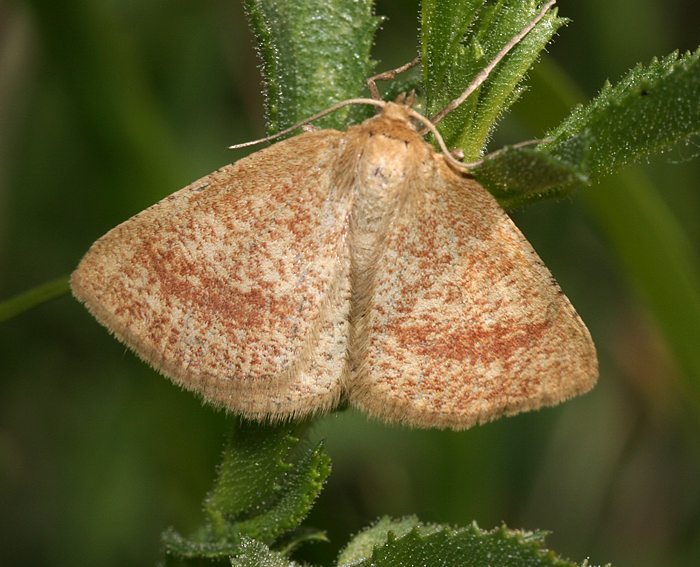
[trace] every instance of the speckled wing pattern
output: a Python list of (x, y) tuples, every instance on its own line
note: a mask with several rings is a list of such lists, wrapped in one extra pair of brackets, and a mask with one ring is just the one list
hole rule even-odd
[(556, 403), (592, 388), (597, 376), (597, 361), (594, 347), (587, 329), (539, 257), (491, 195), (476, 182), (456, 174), (445, 165), (441, 156), (433, 155), (437, 163), (432, 173), (413, 181), (406, 207), (399, 213), (389, 229), (385, 252), (380, 260), (369, 313), (365, 370), (351, 386), (349, 397), (352, 404), (383, 419), (418, 426), (464, 428), (505, 415)]
[(329, 175), (343, 141), (343, 134), (332, 129), (304, 134), (276, 144), (202, 178), (114, 228), (92, 246), (71, 278), (73, 292), (97, 318), (147, 362), (185, 387), (199, 392), (209, 401), (252, 418), (285, 418), (333, 407), (341, 395), (340, 375), (345, 365), (348, 333), (349, 259), (345, 234), (352, 195), (342, 194)]
[(389, 102), (379, 115), (343, 133), (331, 130), (307, 133), (276, 144), (202, 178), (111, 230), (90, 248), (71, 278), (72, 291), (106, 327), (157, 370), (213, 403), (252, 419), (276, 421), (324, 412), (343, 399), (373, 416), (414, 426), (464, 428), (505, 415), (558, 403), (591, 387), (597, 378), (596, 352), (587, 329), (527, 241), (488, 192), (476, 182), (450, 169), (410, 124), (408, 107)]

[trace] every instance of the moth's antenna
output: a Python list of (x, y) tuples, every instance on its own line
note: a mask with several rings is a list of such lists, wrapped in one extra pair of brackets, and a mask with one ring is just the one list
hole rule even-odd
[(490, 63), (477, 74), (463, 93), (430, 119), (433, 125), (437, 124), (447, 115), (456, 108), (460, 106), (474, 91), (483, 84), (495, 67), (508, 53), (515, 46), (534, 28), (556, 2), (556, 0), (549, 0), (531, 22), (510, 40), (499, 52)]
[(266, 137), (229, 146), (229, 149), (239, 149), (255, 145), (276, 139), (294, 131), (302, 126), (329, 114), (341, 108), (354, 104), (363, 104), (372, 105), (383, 109), (387, 103), (383, 101), (367, 98), (354, 98), (341, 101), (316, 114), (304, 119), (296, 124), (276, 133)]
[(464, 168), (468, 170), (483, 165), (483, 163), (492, 159), (508, 150), (516, 149), (548, 143), (552, 142), (554, 139), (552, 136), (547, 138), (528, 140), (506, 146), (503, 147), (484, 156), (480, 159), (476, 161), (468, 163), (460, 162)]
[[(486, 67), (477, 74), (465, 91), (429, 120), (412, 110), (411, 115), (424, 124), (425, 129), (419, 133), (423, 135), (429, 131), (433, 133), (445, 156), (452, 165), (460, 169), (466, 169), (465, 165), (454, 158), (447, 148), (442, 138), (437, 131), (434, 126), (448, 114), (463, 103), (488, 77), (495, 67), (507, 54), (514, 47), (534, 28), (556, 2), (556, 0), (549, 0), (532, 21), (509, 41)], [(229, 146), (229, 149), (239, 149), (256, 145), (276, 139), (290, 133), (306, 124), (318, 119), (346, 106), (354, 104), (366, 104), (381, 108), (385, 107), (387, 103), (376, 98), (354, 98), (341, 101), (289, 127), (274, 134), (258, 139)], [(420, 56), (408, 63), (398, 68), (381, 74), (371, 78), (368, 82), (372, 96), (378, 97), (375, 81), (381, 79), (392, 78), (397, 74), (411, 68), (420, 62)]]
[(426, 132), (429, 131), (433, 134), (446, 160), (456, 169), (463, 172), (467, 172), (471, 164), (466, 164), (456, 159), (447, 147), (443, 138), (434, 124), (430, 120), (409, 107), (407, 109), (409, 115), (420, 122), (425, 126)]

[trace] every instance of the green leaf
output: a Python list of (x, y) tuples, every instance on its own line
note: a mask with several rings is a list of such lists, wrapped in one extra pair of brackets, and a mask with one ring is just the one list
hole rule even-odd
[(187, 560), (187, 565), (200, 560), (222, 560), (239, 554), (249, 540), (255, 539), (262, 545), (273, 545), (281, 536), (288, 536), (278, 544), (288, 553), (301, 542), (321, 539), (325, 536), (317, 531), (301, 531), (297, 529), (310, 510), (330, 472), (330, 460), (320, 444), (314, 447), (304, 447), (292, 433), (292, 427), (288, 425), (263, 425), (246, 422), (240, 424), (232, 436), (229, 445), (224, 451), (217, 478), (204, 506), (206, 518), (204, 525), (188, 539), (171, 529), (162, 535), (162, 549), (168, 562)]
[(200, 540), (204, 535), (204, 530), (192, 538), (185, 538), (172, 528), (168, 528), (161, 535), (161, 545), (164, 564), (168, 566), (183, 565), (190, 567), (197, 565), (211, 565), (217, 561), (221, 564), (233, 555), (239, 552), (242, 539), (213, 541)]
[(392, 533), (394, 537), (401, 538), (407, 534), (413, 529), (421, 525), (417, 517), (413, 516), (409, 516), (401, 519), (394, 519), (387, 517), (383, 517), (374, 524), (360, 532), (354, 537), (340, 554), (337, 561), (338, 565), (353, 564), (357, 562), (371, 557), (374, 548), (384, 545)]
[(289, 560), (283, 554), (272, 551), (264, 543), (245, 537), (241, 539), (241, 545), (239, 550), (235, 556), (231, 557), (230, 562), (231, 567), (300, 567), (298, 563)]
[[(304, 119), (338, 101), (359, 96), (374, 68), (370, 55), (374, 34), (382, 19), (373, 15), (373, 2), (369, 0), (307, 0), (300, 2), (281, 0), (245, 0), (245, 7), (257, 41), (265, 87), (266, 117), (269, 133), (274, 133)], [(319, 127), (344, 127), (353, 118), (353, 109), (347, 107), (318, 121)]]
[[(481, 530), (476, 524), (456, 529), (441, 526), (416, 523), (414, 517), (392, 524), (392, 520), (383, 520), (368, 530), (372, 533), (369, 539), (377, 539), (380, 543), (364, 556), (358, 553), (360, 547), (367, 549), (366, 543), (355, 548), (352, 542), (341, 557), (352, 562), (339, 562), (339, 566), (368, 567), (421, 567), (428, 565), (471, 567), (575, 567), (574, 563), (560, 558), (554, 553), (544, 548), (544, 534), (540, 532), (530, 532), (510, 530), (503, 526), (490, 531)], [(357, 537), (366, 537), (365, 531)]]
[[(507, 42), (525, 27), (539, 11), (543, 3), (530, 0), (501, 0), (483, 9), (483, 2), (472, 0), (453, 2), (446, 0), (423, 0), (421, 32), (424, 80), (426, 92), (426, 106), (428, 115), (434, 115), (462, 93), (474, 77), (491, 61)], [(556, 17), (556, 10), (550, 10), (531, 32), (518, 44), (494, 70), (486, 82), (463, 104), (447, 116), (438, 127), (448, 146), (463, 150), (466, 161), (473, 161), (479, 157), (495, 124), (502, 113), (516, 100), (520, 93), (518, 86), (543, 49), (566, 20)]]
[(313, 449), (307, 452), (299, 459), (290, 473), (286, 475), (285, 482), (280, 487), (280, 499), (266, 511), (255, 516), (248, 520), (240, 522), (236, 526), (239, 531), (259, 540), (269, 543), (273, 542), (277, 537), (297, 527), (310, 511), (330, 472), (330, 460), (320, 444)]
[(528, 202), (546, 197), (553, 197), (565, 194), (575, 189), (583, 187), (589, 183), (585, 166), (589, 147), (585, 137), (575, 139), (580, 142), (576, 152), (573, 147), (567, 160), (535, 149), (507, 147), (493, 155), (471, 170), (471, 174), (494, 195), (504, 208), (511, 209), (522, 205)]
[(560, 197), (614, 172), (623, 166), (669, 150), (700, 134), (700, 51), (680, 57), (674, 53), (647, 66), (638, 65), (614, 86), (606, 84), (599, 95), (587, 105), (579, 105), (565, 121), (549, 135), (550, 139), (536, 148), (507, 149), (486, 159), (472, 170), (473, 175), (508, 209), (535, 200), (550, 197)]
[(298, 441), (292, 434), (290, 426), (270, 426), (241, 422), (234, 432), (223, 453), (214, 487), (205, 500), (204, 509), (214, 532), (219, 535), (225, 534), (232, 519), (249, 517), (263, 509), (269, 508), (279, 497), (279, 492), (282, 488), (281, 480), (293, 469), (292, 465), (287, 462), (288, 456)]
[(586, 164), (587, 174), (593, 181), (605, 175), (615, 172), (623, 166), (666, 151), (700, 134), (700, 50), (680, 56), (675, 52), (660, 60), (654, 59), (648, 66), (638, 65), (614, 86), (606, 84), (598, 96), (589, 104), (578, 106), (562, 124), (549, 135), (555, 140), (542, 149), (555, 156), (561, 155), (572, 141), (579, 137), (586, 137), (590, 150)]
[(423, 0), (421, 11), (421, 39), (423, 74), (426, 84), (433, 85), (448, 84), (450, 75), (455, 61), (464, 51), (464, 42), (470, 29), (484, 5), (484, 0), (456, 0), (452, 1), (436, 0)]

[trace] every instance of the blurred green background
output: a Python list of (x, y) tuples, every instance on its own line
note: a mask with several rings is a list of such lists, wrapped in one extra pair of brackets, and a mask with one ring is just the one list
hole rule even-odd
[[(700, 338), (695, 361), (678, 362), (673, 336), (690, 343), (700, 335), (700, 321), (681, 311), (661, 328), (649, 305), (663, 303), (675, 283), (667, 273), (655, 273), (659, 286), (643, 286), (628, 257), (644, 258), (654, 227), (638, 214), (635, 187), (645, 194), (643, 202), (661, 224), (679, 229), (689, 275), (698, 273), (700, 235), (700, 145), (699, 140), (567, 199), (534, 205), (513, 215), (588, 324), (599, 349), (602, 378), (593, 392), (559, 407), (510, 418), (462, 433), (406, 430), (369, 421), (352, 411), (327, 417), (315, 426), (314, 437), (326, 439), (335, 470), (308, 523), (327, 529), (332, 543), (312, 545), (304, 557), (329, 562), (352, 533), (383, 515), (417, 514), (422, 520), (493, 527), (503, 521), (514, 527), (550, 530), (549, 545), (572, 559), (638, 566), (700, 566), (700, 377), (688, 368), (700, 368)], [(225, 147), (260, 135), (264, 128), (257, 60), (239, 1), (161, 0), (0, 0), (0, 299), (71, 271), (90, 243), (114, 225), (183, 185), (239, 157)], [(66, 296), (0, 325), (0, 565), (153, 565), (157, 557), (159, 532), (170, 524), (185, 533), (199, 524), (201, 500), (210, 483), (229, 424), (227, 418), (153, 373), (107, 334), (74, 300)], [(694, 0), (561, 0), (559, 13), (574, 19), (549, 50), (530, 90), (505, 119), (492, 146), (537, 137), (564, 117), (563, 109), (549, 100), (564, 79), (546, 85), (555, 64), (590, 98), (607, 78), (615, 80), (636, 62), (700, 44), (700, 8)], [(377, 37), (375, 54), (381, 71), (411, 60), (417, 49), (418, 2), (378, 0), (377, 13), (389, 16)], [(614, 227), (634, 226), (641, 233), (620, 239)]]

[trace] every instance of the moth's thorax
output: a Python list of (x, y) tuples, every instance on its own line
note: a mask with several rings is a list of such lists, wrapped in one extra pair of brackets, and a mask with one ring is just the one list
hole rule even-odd
[(376, 267), (385, 247), (387, 235), (396, 218), (404, 214), (411, 201), (417, 198), (435, 172), (436, 163), (434, 151), (416, 131), (410, 122), (404, 106), (389, 104), (381, 114), (348, 131), (348, 152), (354, 161), (352, 168), (353, 173), (351, 181), (353, 200), (350, 222), (350, 233), (352, 257), (352, 279), (356, 283), (354, 287), (353, 318), (361, 316), (365, 309), (364, 300), (369, 297)]
[(357, 170), (357, 179), (362, 180), (369, 190), (375, 190), (389, 195), (409, 179), (413, 179), (416, 174), (421, 175), (420, 169), (432, 165), (433, 150), (416, 131), (406, 115), (397, 114), (404, 107), (392, 105), (380, 115), (363, 123), (355, 129), (357, 143), (360, 148)]
[(353, 183), (356, 219), (371, 224), (388, 214), (393, 214), (400, 209), (412, 186), (421, 185), (418, 181), (425, 176), (430, 176), (435, 165), (433, 150), (416, 131), (410, 122), (404, 107), (392, 103), (380, 115), (365, 122), (351, 130), (350, 142), (351, 150), (356, 157)]

